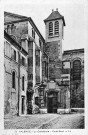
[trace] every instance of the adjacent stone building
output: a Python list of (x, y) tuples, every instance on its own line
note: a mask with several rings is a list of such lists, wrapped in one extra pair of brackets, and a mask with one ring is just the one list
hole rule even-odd
[(84, 50), (83, 48), (81, 49), (67, 50), (63, 52), (63, 69), (62, 78), (64, 83), (69, 83), (70, 87), (70, 92), (71, 98), (70, 100), (72, 109), (73, 108), (83, 108), (84, 106)]
[[(23, 91), (22, 94), (26, 96), (26, 103), (27, 113), (32, 113), (32, 105), (35, 104), (35, 99), (38, 95), (37, 93), (36, 95), (34, 89), (35, 85), (40, 84), (43, 80), (47, 80), (48, 64), (48, 57), (46, 53), (44, 52), (44, 48), (43, 48), (45, 41), (43, 37), (33, 21), (31, 17), (27, 17), (11, 13), (5, 12), (4, 13), (4, 28), (6, 32), (9, 35), (15, 40), (24, 51), (28, 53), (27, 60), (27, 74), (23, 76), (23, 80), (27, 80), (26, 95), (25, 95)], [(22, 104), (19, 100), (19, 104), (21, 105), (24, 104), (25, 100), (23, 96), (22, 98)], [(22, 56), (21, 60), (24, 64), (26, 62)], [(17, 91), (20, 97), (21, 95), (20, 91), (18, 91), (17, 89)], [(20, 74), (24, 72), (24, 69), (21, 69), (21, 73)], [(17, 112), (20, 114), (20, 111)], [(20, 85), (19, 83), (18, 81), (18, 85)], [(26, 79), (25, 77), (26, 75)]]
[(14, 115), (19, 113), (19, 115), (25, 114), (27, 113), (26, 100), (27, 84), (27, 76), (28, 72), (27, 67), (27, 56), (28, 54), (9, 34), (4, 31), (4, 111), (5, 115), (7, 114)]

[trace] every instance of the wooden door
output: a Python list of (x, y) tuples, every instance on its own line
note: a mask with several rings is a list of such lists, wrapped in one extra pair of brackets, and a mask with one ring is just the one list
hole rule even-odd
[(47, 107), (48, 113), (52, 113), (52, 100), (53, 102), (52, 97), (48, 97), (48, 102)]
[(52, 102), (52, 111), (53, 113), (57, 113), (57, 97), (53, 97)]

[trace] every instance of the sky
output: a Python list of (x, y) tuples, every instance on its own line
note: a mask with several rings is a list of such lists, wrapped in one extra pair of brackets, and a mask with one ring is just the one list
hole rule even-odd
[(61, 15), (63, 15), (65, 19), (66, 25), (64, 28), (64, 39), (62, 43), (62, 46), (63, 50), (67, 50), (74, 49), (84, 48), (86, 47), (87, 29), (86, 16), (87, 18), (86, 9), (86, 0), (18, 0), (4, 0), (4, 11), (10, 12), (18, 14), (27, 16), (32, 18), (37, 27), (45, 39), (45, 25), (43, 20), (47, 18), (50, 14), (52, 11), (53, 8), (55, 11), (57, 7)]

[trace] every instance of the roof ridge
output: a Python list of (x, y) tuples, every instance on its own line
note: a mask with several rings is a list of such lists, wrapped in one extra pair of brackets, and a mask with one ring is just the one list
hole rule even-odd
[(84, 50), (84, 48), (80, 48), (76, 49), (66, 50), (63, 51), (69, 51), (80, 50)]
[(78, 49), (66, 50), (63, 51), (63, 54), (68, 53), (81, 51), (84, 52), (84, 48), (80, 48)]
[(21, 15), (9, 12), (4, 11), (4, 16), (6, 14), (19, 17), (22, 18), (28, 18), (25, 16)]

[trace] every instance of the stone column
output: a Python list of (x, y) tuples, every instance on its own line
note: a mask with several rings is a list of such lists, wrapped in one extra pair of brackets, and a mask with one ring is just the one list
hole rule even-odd
[(66, 90), (66, 108), (69, 109), (70, 109), (70, 94), (69, 85)]
[(35, 68), (36, 68), (35, 65), (36, 67), (35, 58), (35, 43), (33, 43), (33, 88), (34, 88), (36, 81), (36, 75)]
[(33, 96), (32, 105), (35, 104), (35, 96), (34, 98), (35, 91), (34, 87), (36, 83), (36, 69), (35, 56), (36, 58), (35, 53), (35, 43), (33, 41), (33, 86), (34, 92)]
[(42, 52), (40, 50), (40, 83), (42, 80)]

